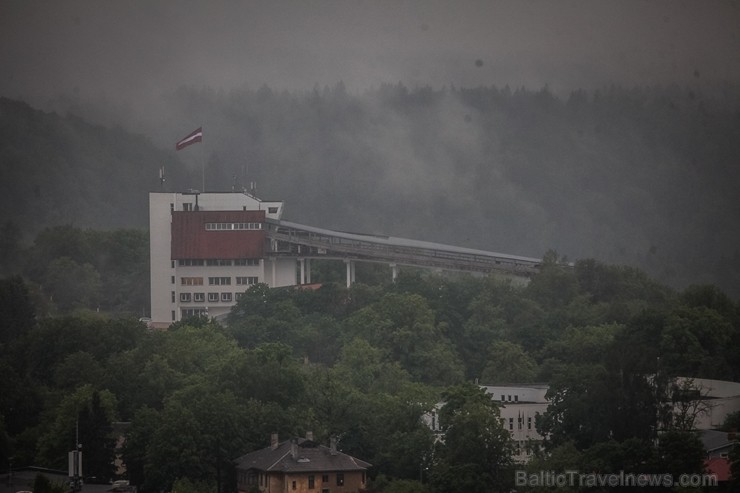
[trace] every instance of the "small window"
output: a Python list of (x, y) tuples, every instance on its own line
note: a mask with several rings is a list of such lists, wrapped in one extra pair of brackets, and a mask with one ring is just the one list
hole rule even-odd
[(502, 394), (501, 397), (501, 402), (505, 402), (505, 395)]
[(180, 302), (190, 302), (191, 300), (191, 293), (180, 293)]
[(172, 291), (171, 294), (171, 302), (174, 303), (176, 302), (176, 295), (175, 291)]
[(208, 293), (208, 301), (211, 302), (218, 302), (219, 300), (219, 293)]
[(344, 484), (344, 473), (337, 473), (336, 478), (336, 485), (339, 486), (343, 486)]
[(228, 292), (225, 292), (221, 293), (221, 301), (224, 302), (231, 302), (232, 300), (232, 293)]
[[(323, 476), (322, 474), (322, 482), (324, 483), (328, 483), (329, 481), (329, 476), (328, 474), (324, 474)], [(324, 490), (327, 491), (329, 490)]]
[(176, 313), (173, 309), (171, 312), (171, 320), (174, 321), (176, 320)]
[(518, 395), (515, 395), (514, 397), (514, 401), (517, 402), (518, 402)]
[(309, 475), (308, 478), (308, 489), (314, 489), (315, 487), (315, 476), (313, 475)]
[(295, 490), (296, 490), (296, 481), (292, 481), (292, 489)]
[(278, 207), (268, 207), (268, 213), (271, 214), (277, 214), (278, 212)]
[(509, 429), (512, 430), (513, 430), (513, 418), (509, 418)]
[(527, 426), (530, 431), (532, 428), (532, 419), (533, 418), (529, 417), (527, 419)]
[(193, 296), (193, 301), (196, 302), (204, 302), (205, 300), (205, 293), (194, 293)]
[(183, 211), (192, 211), (193, 209), (193, 204), (191, 203), (183, 203)]

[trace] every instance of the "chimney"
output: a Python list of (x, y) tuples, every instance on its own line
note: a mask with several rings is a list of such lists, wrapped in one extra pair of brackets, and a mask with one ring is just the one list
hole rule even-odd
[(330, 454), (333, 455), (337, 455), (336, 440), (336, 438), (335, 437), (331, 437), (330, 440)]
[(278, 440), (278, 434), (276, 433), (272, 433), (271, 436), (271, 450), (273, 450), (277, 449), (279, 441)]
[(291, 440), (291, 446), (290, 450), (291, 456), (295, 461), (297, 458), (297, 452), (298, 452), (297, 448), (297, 444), (295, 439)]
[(314, 436), (312, 431), (307, 431), (306, 434), (306, 440), (309, 441), (313, 442), (314, 440)]

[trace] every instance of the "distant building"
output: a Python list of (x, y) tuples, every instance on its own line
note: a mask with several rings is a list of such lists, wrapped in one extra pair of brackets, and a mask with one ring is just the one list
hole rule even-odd
[(305, 439), (296, 439), (279, 442), (277, 435), (273, 435), (269, 447), (244, 455), (236, 460), (237, 486), (239, 493), (248, 493), (256, 487), (260, 492), (335, 493), (343, 493), (358, 492), (365, 489), (367, 480), (367, 470), (371, 464), (338, 451), (334, 439), (329, 447), (316, 443), (310, 433)]
[[(509, 431), (515, 447), (514, 461), (522, 463), (529, 461), (535, 450), (541, 447), (544, 437), (537, 432), (535, 424), (537, 415), (545, 414), (549, 403), (545, 397), (549, 388), (548, 384), (509, 384), (505, 385), (480, 385), (499, 406), (501, 423), (504, 429)], [(438, 440), (444, 440), (444, 431), (439, 422), (439, 411), (444, 405), (444, 401), (436, 405), (434, 410), (424, 415), (422, 419), (435, 434)]]
[(518, 462), (528, 462), (537, 448), (541, 447), (544, 438), (536, 429), (535, 425), (537, 416), (545, 413), (549, 404), (545, 396), (549, 388), (548, 384), (508, 384), (506, 385), (481, 385), (485, 390), (500, 407), (500, 417), (503, 427), (510, 432), (515, 448), (514, 460)]
[(697, 412), (694, 423), (694, 430), (711, 430), (720, 428), (729, 414), (740, 411), (740, 383), (736, 382), (699, 378), (677, 377), (676, 384), (680, 386), (686, 382), (695, 390), (696, 396), (701, 405), (697, 407)]
[(164, 193), (150, 193), (150, 239), (151, 327), (163, 328), (188, 316), (203, 315), (214, 317), (224, 316), (251, 285), (264, 282), (271, 287), (296, 285), (296, 260), (276, 257), (266, 258), (266, 219), (279, 220), (284, 209), (281, 201), (263, 201), (247, 193), (214, 192)]

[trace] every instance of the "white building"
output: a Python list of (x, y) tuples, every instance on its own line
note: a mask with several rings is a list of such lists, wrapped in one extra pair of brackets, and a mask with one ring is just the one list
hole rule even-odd
[(541, 446), (544, 437), (537, 432), (535, 424), (537, 415), (541, 415), (545, 413), (549, 404), (545, 396), (549, 388), (548, 384), (509, 384), (505, 385), (481, 385), (485, 390), (500, 407), (500, 417), (503, 427), (510, 432), (515, 448), (514, 460), (518, 462), (527, 462), (531, 457), (535, 449)]
[(278, 201), (263, 201), (246, 193), (222, 192), (200, 192), (178, 193), (160, 192), (150, 194), (150, 248), (151, 316), (152, 326), (163, 328), (190, 315), (207, 314), (210, 318), (226, 315), (239, 298), (252, 284), (265, 283), (271, 287), (296, 285), (296, 258), (267, 257), (268, 248), (265, 223), (266, 219), (280, 220), (283, 210), (283, 203)]
[[(694, 411), (696, 413), (693, 425), (695, 430), (715, 430), (720, 428), (729, 414), (740, 411), (740, 383), (735, 382), (700, 378), (678, 377), (675, 382), (677, 386), (687, 385), (695, 390), (697, 402)], [(680, 405), (675, 405), (674, 413), (680, 413), (679, 409)]]
[[(537, 415), (546, 413), (548, 402), (545, 396), (549, 388), (548, 384), (508, 384), (504, 385), (480, 385), (499, 406), (500, 418), (503, 427), (510, 432), (515, 448), (514, 461), (522, 463), (529, 461), (535, 449), (541, 447), (544, 437), (537, 432), (535, 424)], [(439, 411), (444, 406), (444, 402), (439, 402), (432, 411), (424, 415), (422, 419), (434, 432), (438, 440), (444, 440), (444, 431), (439, 422)]]

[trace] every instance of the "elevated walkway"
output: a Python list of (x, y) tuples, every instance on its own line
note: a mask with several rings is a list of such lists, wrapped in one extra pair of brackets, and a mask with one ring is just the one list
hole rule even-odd
[[(348, 285), (352, 279), (352, 262), (359, 261), (387, 263), (394, 268), (393, 275), (396, 276), (396, 266), (409, 266), (484, 273), (492, 273), (496, 272), (528, 277), (538, 272), (541, 259), (518, 256), (388, 236), (343, 232), (308, 226), (286, 221), (267, 219), (266, 225), (269, 242), (268, 256), (275, 257), (287, 256), (302, 259), (322, 258), (327, 259), (343, 259), (348, 265)], [(311, 281), (302, 274), (302, 280)]]

